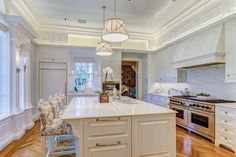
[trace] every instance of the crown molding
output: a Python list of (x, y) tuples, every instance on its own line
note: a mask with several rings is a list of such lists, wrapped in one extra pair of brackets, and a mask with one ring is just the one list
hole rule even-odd
[[(102, 30), (97, 28), (90, 28), (84, 27), (70, 26), (60, 25), (56, 25), (40, 24), (37, 29), (38, 31), (53, 32), (58, 32), (62, 33), (62, 32), (70, 34), (80, 35), (84, 35), (100, 37), (101, 35)], [(134, 32), (130, 31), (129, 34), (130, 38), (132, 39), (136, 39), (149, 40), (153, 39), (153, 34), (144, 33), (138, 32)]]
[(171, 29), (175, 28), (175, 27), (183, 22), (188, 19), (190, 19), (196, 15), (201, 8), (207, 5), (209, 5), (209, 2), (216, 1), (214, 0), (202, 0), (200, 1), (193, 6), (192, 6), (185, 11), (181, 14), (177, 16), (170, 21), (164, 25), (158, 30), (156, 32), (155, 31), (153, 35), (156, 39), (157, 38), (166, 32), (167, 32)]
[(23, 0), (12, 0), (11, 2), (12, 4), (19, 13), (25, 20), (26, 21), (32, 26), (35, 31), (39, 25), (39, 24), (36, 17), (33, 14), (29, 8), (25, 3)]
[(24, 20), (25, 19), (23, 19), (19, 16), (8, 15), (7, 17), (6, 15), (6, 21), (8, 21), (10, 23), (11, 27), (11, 29), (18, 30), (20, 30), (20, 32), (25, 34), (25, 35), (31, 39), (33, 39), (37, 37), (37, 33), (30, 27), (28, 26)]

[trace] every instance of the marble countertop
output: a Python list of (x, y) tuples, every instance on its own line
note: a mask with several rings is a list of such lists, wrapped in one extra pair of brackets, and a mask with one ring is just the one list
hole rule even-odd
[(171, 96), (165, 93), (158, 93), (150, 92), (149, 94), (160, 96), (165, 97), (169, 97)]
[(76, 92), (68, 92), (68, 95), (71, 96), (96, 96), (97, 94), (98, 93), (90, 92), (80, 92), (82, 93)]
[(222, 106), (224, 107), (235, 108), (236, 110), (236, 103), (217, 103), (214, 105), (218, 106)]
[(78, 98), (73, 98), (71, 102), (63, 114), (61, 118), (65, 120), (72, 119), (96, 118), (103, 117), (124, 116), (144, 115), (161, 114), (175, 114), (176, 112), (172, 110), (162, 107), (148, 103), (138, 100), (126, 97), (122, 97), (122, 100), (118, 101), (113, 101), (109, 103), (99, 103), (98, 98), (99, 97), (76, 97)]

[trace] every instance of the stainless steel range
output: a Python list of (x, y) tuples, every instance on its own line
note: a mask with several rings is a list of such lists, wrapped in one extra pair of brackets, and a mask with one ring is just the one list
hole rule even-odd
[(231, 101), (218, 99), (210, 100), (201, 100), (196, 98), (198, 97), (186, 96), (172, 96), (174, 97), (170, 97), (170, 108), (173, 110), (177, 111), (176, 117), (176, 121), (177, 125), (178, 125), (198, 134), (199, 134), (213, 141), (214, 141), (215, 137), (215, 104), (218, 103), (230, 103), (234, 101)]

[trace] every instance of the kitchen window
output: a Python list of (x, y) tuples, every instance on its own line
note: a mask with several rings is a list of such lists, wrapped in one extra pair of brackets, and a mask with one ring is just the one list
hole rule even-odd
[(92, 88), (94, 80), (94, 62), (78, 62), (80, 63), (76, 63), (75, 72), (75, 90), (80, 92), (87, 88)]
[(8, 42), (7, 33), (3, 31), (0, 30), (0, 118), (1, 118), (9, 114), (9, 57), (8, 46)]

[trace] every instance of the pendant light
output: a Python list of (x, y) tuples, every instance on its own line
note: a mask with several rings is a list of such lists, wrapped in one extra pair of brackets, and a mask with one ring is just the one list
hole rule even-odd
[[(99, 41), (96, 49), (96, 55), (103, 56), (108, 56), (112, 55), (112, 48), (110, 44), (109, 44), (101, 38), (101, 39), (100, 43)], [(105, 9), (106, 7), (104, 6), (102, 7), (103, 11), (103, 29), (104, 29), (105, 13)]]
[(116, 0), (114, 0), (114, 16), (115, 17), (111, 18), (105, 22), (105, 27), (104, 27), (102, 39), (103, 39), (108, 42), (122, 42), (128, 39), (129, 35), (128, 36), (128, 32), (126, 28), (126, 23), (123, 19), (119, 18), (116, 17)]

